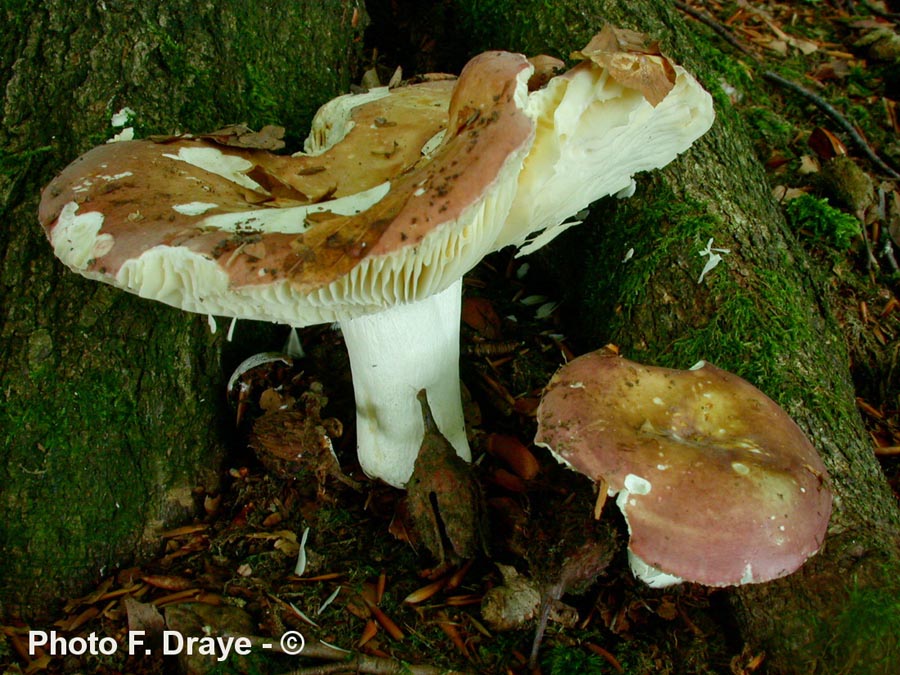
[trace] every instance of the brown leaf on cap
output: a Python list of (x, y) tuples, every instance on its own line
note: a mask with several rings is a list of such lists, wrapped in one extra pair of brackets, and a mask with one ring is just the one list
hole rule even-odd
[(608, 24), (581, 50), (572, 53), (572, 58), (588, 59), (607, 69), (611, 77), (626, 87), (637, 90), (654, 106), (664, 99), (674, 85), (676, 78), (676, 73), (670, 61), (660, 53), (658, 42), (654, 41), (650, 42), (646, 35), (632, 30), (616, 28)]
[(309, 196), (286, 182), (266, 168), (259, 165), (257, 165), (245, 173), (248, 177), (257, 183), (271, 195), (275, 199), (289, 200), (293, 202), (291, 205), (307, 204), (312, 201)]
[(562, 72), (565, 68), (565, 63), (558, 58), (543, 54), (527, 58), (529, 62), (533, 66), (534, 70), (528, 82), (529, 91), (533, 91), (542, 87), (547, 84), (551, 78)]
[(224, 146), (233, 147), (274, 151), (283, 149), (285, 145), (283, 139), (285, 132), (284, 126), (266, 125), (259, 132), (254, 131), (244, 124), (234, 124), (206, 134), (198, 134), (198, 138), (209, 140)]

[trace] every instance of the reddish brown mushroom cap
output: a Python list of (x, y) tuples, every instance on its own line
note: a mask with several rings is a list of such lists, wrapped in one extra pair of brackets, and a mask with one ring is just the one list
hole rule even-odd
[[(142, 141), (115, 143), (95, 148), (64, 170), (44, 191), (39, 215), (58, 256), (75, 271), (154, 299), (200, 313), (279, 321), (298, 326), (359, 316), (398, 304), (417, 301), (446, 289), (491, 250), (516, 191), (516, 178), (533, 139), (535, 123), (523, 110), (530, 66), (523, 55), (491, 51), (472, 59), (456, 82), (438, 81), (412, 86), (353, 108), (348, 132), (331, 144), (327, 128), (314, 144), (319, 154), (284, 157), (258, 150), (222, 146), (202, 139), (180, 139), (165, 143)], [(422, 148), (443, 128), (447, 129), (441, 145), (423, 157)]]
[(579, 357), (557, 371), (548, 386), (538, 412), (539, 429), (535, 442), (550, 448), (561, 461), (596, 481), (605, 480), (627, 520), (631, 535), (629, 551), (637, 560), (669, 575), (715, 587), (771, 580), (793, 572), (821, 547), (831, 510), (831, 495), (825, 484), (827, 471), (813, 446), (790, 417), (767, 396), (741, 378), (706, 363), (686, 371), (646, 366), (616, 356), (607, 349)]

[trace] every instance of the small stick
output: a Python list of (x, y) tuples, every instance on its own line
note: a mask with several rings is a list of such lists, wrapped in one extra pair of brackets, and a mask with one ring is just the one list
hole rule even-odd
[[(818, 107), (849, 135), (852, 140), (868, 159), (889, 176), (896, 179), (900, 179), (900, 174), (883, 160), (849, 121), (833, 106), (821, 97), (798, 84), (771, 71), (765, 71), (762, 76), (804, 97)], [(708, 15), (687, 5), (679, 0), (675, 0), (674, 4), (678, 9), (695, 18), (708, 26), (730, 44), (744, 53), (752, 57), (755, 62), (759, 62), (756, 56), (736, 39), (727, 28)]]
[(764, 71), (763, 76), (767, 79), (789, 90), (802, 96), (815, 105), (827, 115), (850, 136), (852, 140), (868, 159), (893, 178), (900, 178), (900, 174), (882, 160), (858, 131), (839, 111), (821, 97), (806, 88), (771, 71)]
[(896, 20), (900, 19), (900, 14), (884, 11), (868, 2), (866, 0), (862, 0), (861, 4), (868, 10), (872, 13), (883, 18), (889, 19)]
[(544, 592), (540, 612), (531, 651), (528, 662), (528, 668), (533, 671), (538, 666), (538, 658), (541, 644), (545, 633), (553, 603), (561, 598), (563, 593), (563, 586), (561, 582), (548, 588)]
[(728, 29), (709, 15), (682, 2), (675, 0), (674, 3), (678, 9), (703, 23), (709, 27), (721, 37), (738, 50), (745, 54), (756, 58), (749, 48), (736, 39)]

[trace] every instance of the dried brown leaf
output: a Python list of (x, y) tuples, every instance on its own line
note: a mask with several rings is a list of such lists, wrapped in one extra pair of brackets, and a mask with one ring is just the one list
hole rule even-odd
[(425, 421), (425, 435), (407, 489), (406, 503), (414, 538), (427, 548), (441, 565), (472, 557), (483, 548), (483, 507), (481, 490), (472, 473), (470, 465), (458, 456), (454, 448), (439, 431), (434, 421), (423, 389), (419, 394)]
[(273, 151), (282, 149), (286, 146), (283, 140), (285, 129), (279, 126), (267, 125), (257, 132), (242, 124), (233, 124), (206, 134), (199, 134), (198, 138), (206, 139), (224, 146), (252, 149), (257, 149)]
[(162, 633), (165, 626), (165, 621), (162, 614), (156, 606), (148, 603), (143, 603), (130, 596), (126, 596), (122, 601), (127, 616), (128, 628), (129, 632), (142, 631), (151, 638)]
[(182, 577), (163, 575), (142, 575), (141, 578), (144, 582), (151, 586), (171, 591), (181, 591), (193, 587), (194, 582)]
[(611, 77), (626, 87), (637, 90), (654, 106), (663, 100), (675, 83), (676, 75), (673, 65), (660, 51), (657, 41), (650, 42), (647, 36), (639, 32), (617, 28), (608, 24), (581, 50), (573, 53), (572, 57), (590, 60), (607, 69)]

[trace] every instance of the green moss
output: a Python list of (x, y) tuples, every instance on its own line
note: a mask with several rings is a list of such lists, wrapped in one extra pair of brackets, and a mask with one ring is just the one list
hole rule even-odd
[(885, 574), (885, 582), (879, 586), (854, 584), (840, 612), (828, 620), (820, 621), (817, 630), (817, 638), (811, 650), (811, 659), (818, 663), (817, 673), (825, 675), (894, 675), (900, 662), (900, 587), (897, 570)]
[[(738, 248), (749, 244), (725, 239), (723, 233), (731, 231), (710, 205), (676, 195), (662, 179), (641, 187), (654, 199), (615, 203), (615, 215), (603, 214), (602, 203), (592, 208), (596, 218), (611, 218), (615, 226), (583, 225), (582, 230), (562, 237), (579, 237), (577, 247), (561, 237), (559, 248), (591, 252), (583, 278), (566, 282), (581, 287), (576, 302), (568, 306), (568, 319), (580, 336), (590, 336), (580, 349), (586, 351), (610, 342), (619, 345), (627, 357), (682, 370), (703, 359), (745, 378), (790, 411), (803, 402), (830, 421), (852, 426), (852, 421), (830, 419), (842, 412), (829, 401), (847, 386), (828, 362), (831, 352), (821, 339), (825, 327), (800, 300), (805, 297), (790, 250), (783, 246), (767, 245), (764, 260), (755, 260), (752, 250)], [(712, 239), (713, 248), (730, 249), (734, 253), (722, 253), (722, 261), (698, 283), (708, 257), (700, 254)], [(834, 374), (834, 381), (807, 376), (819, 370)], [(823, 363), (808, 363), (797, 356), (811, 353)], [(647, 314), (646, 307), (673, 308)], [(651, 332), (649, 338), (635, 329), (636, 324)]]
[(501, 49), (529, 54), (547, 53), (564, 59), (568, 58), (570, 51), (586, 44), (592, 33), (583, 20), (577, 20), (569, 3), (552, 0), (538, 0), (530, 2), (518, 2), (514, 0), (461, 0), (457, 3), (463, 27), (472, 42), (472, 53), (493, 49)]
[[(692, 201), (678, 198), (666, 185), (657, 187), (653, 201), (634, 208), (628, 203), (616, 204), (618, 226), (612, 230), (597, 226), (590, 231), (591, 247), (597, 250), (601, 247), (608, 253), (597, 263), (603, 268), (593, 275), (598, 281), (592, 299), (600, 306), (606, 305), (610, 314), (627, 321), (635, 308), (643, 304), (652, 288), (650, 281), (659, 265), (675, 253), (691, 263), (690, 276), (699, 277), (705, 260), (697, 254), (721, 231), (720, 223), (702, 205)], [(616, 287), (615, 306), (608, 305), (613, 298), (609, 293), (610, 287)], [(631, 244), (638, 241), (646, 242), (642, 248), (634, 249)], [(594, 208), (596, 213), (603, 213), (602, 203)], [(655, 232), (655, 236), (648, 236), (647, 232)]]
[(599, 675), (614, 672), (613, 667), (597, 655), (589, 653), (580, 648), (557, 645), (545, 651), (541, 660), (543, 669), (551, 675), (568, 675), (575, 673), (586, 675)]
[[(125, 449), (120, 447), (98, 447), (95, 435), (98, 428), (120, 429), (134, 418), (135, 401), (119, 390), (115, 373), (93, 371), (79, 381), (54, 382), (53, 368), (43, 368), (30, 373), (31, 382), (37, 392), (53, 392), (53, 396), (34, 396), (24, 405), (4, 406), (0, 414), (0, 429), (4, 430), (0, 456), (8, 456), (23, 439), (34, 439), (32, 455), (6, 467), (4, 484), (21, 486), (20, 490), (8, 490), (3, 493), (3, 512), (28, 514), (29, 528), (4, 528), (4, 549), (14, 559), (35, 569), (44, 569), (51, 580), (58, 571), (92, 565), (93, 560), (85, 558), (85, 552), (92, 549), (105, 550), (103, 542), (123, 538), (134, 540), (140, 535), (142, 510), (148, 497), (140, 484), (140, 466), (119, 455)], [(32, 551), (25, 560), (15, 552)], [(40, 516), (32, 510), (39, 505)], [(84, 426), (89, 419), (91, 428)]]
[(860, 235), (860, 225), (858, 219), (830, 205), (827, 198), (817, 198), (807, 194), (788, 201), (785, 207), (785, 211), (789, 225), (796, 232), (808, 233), (816, 242), (828, 245), (840, 250), (847, 250), (855, 238)]
[(760, 145), (770, 148), (786, 148), (790, 147), (797, 131), (793, 123), (777, 112), (766, 106), (753, 106), (745, 109), (744, 114), (746, 122), (754, 132), (754, 137)]

